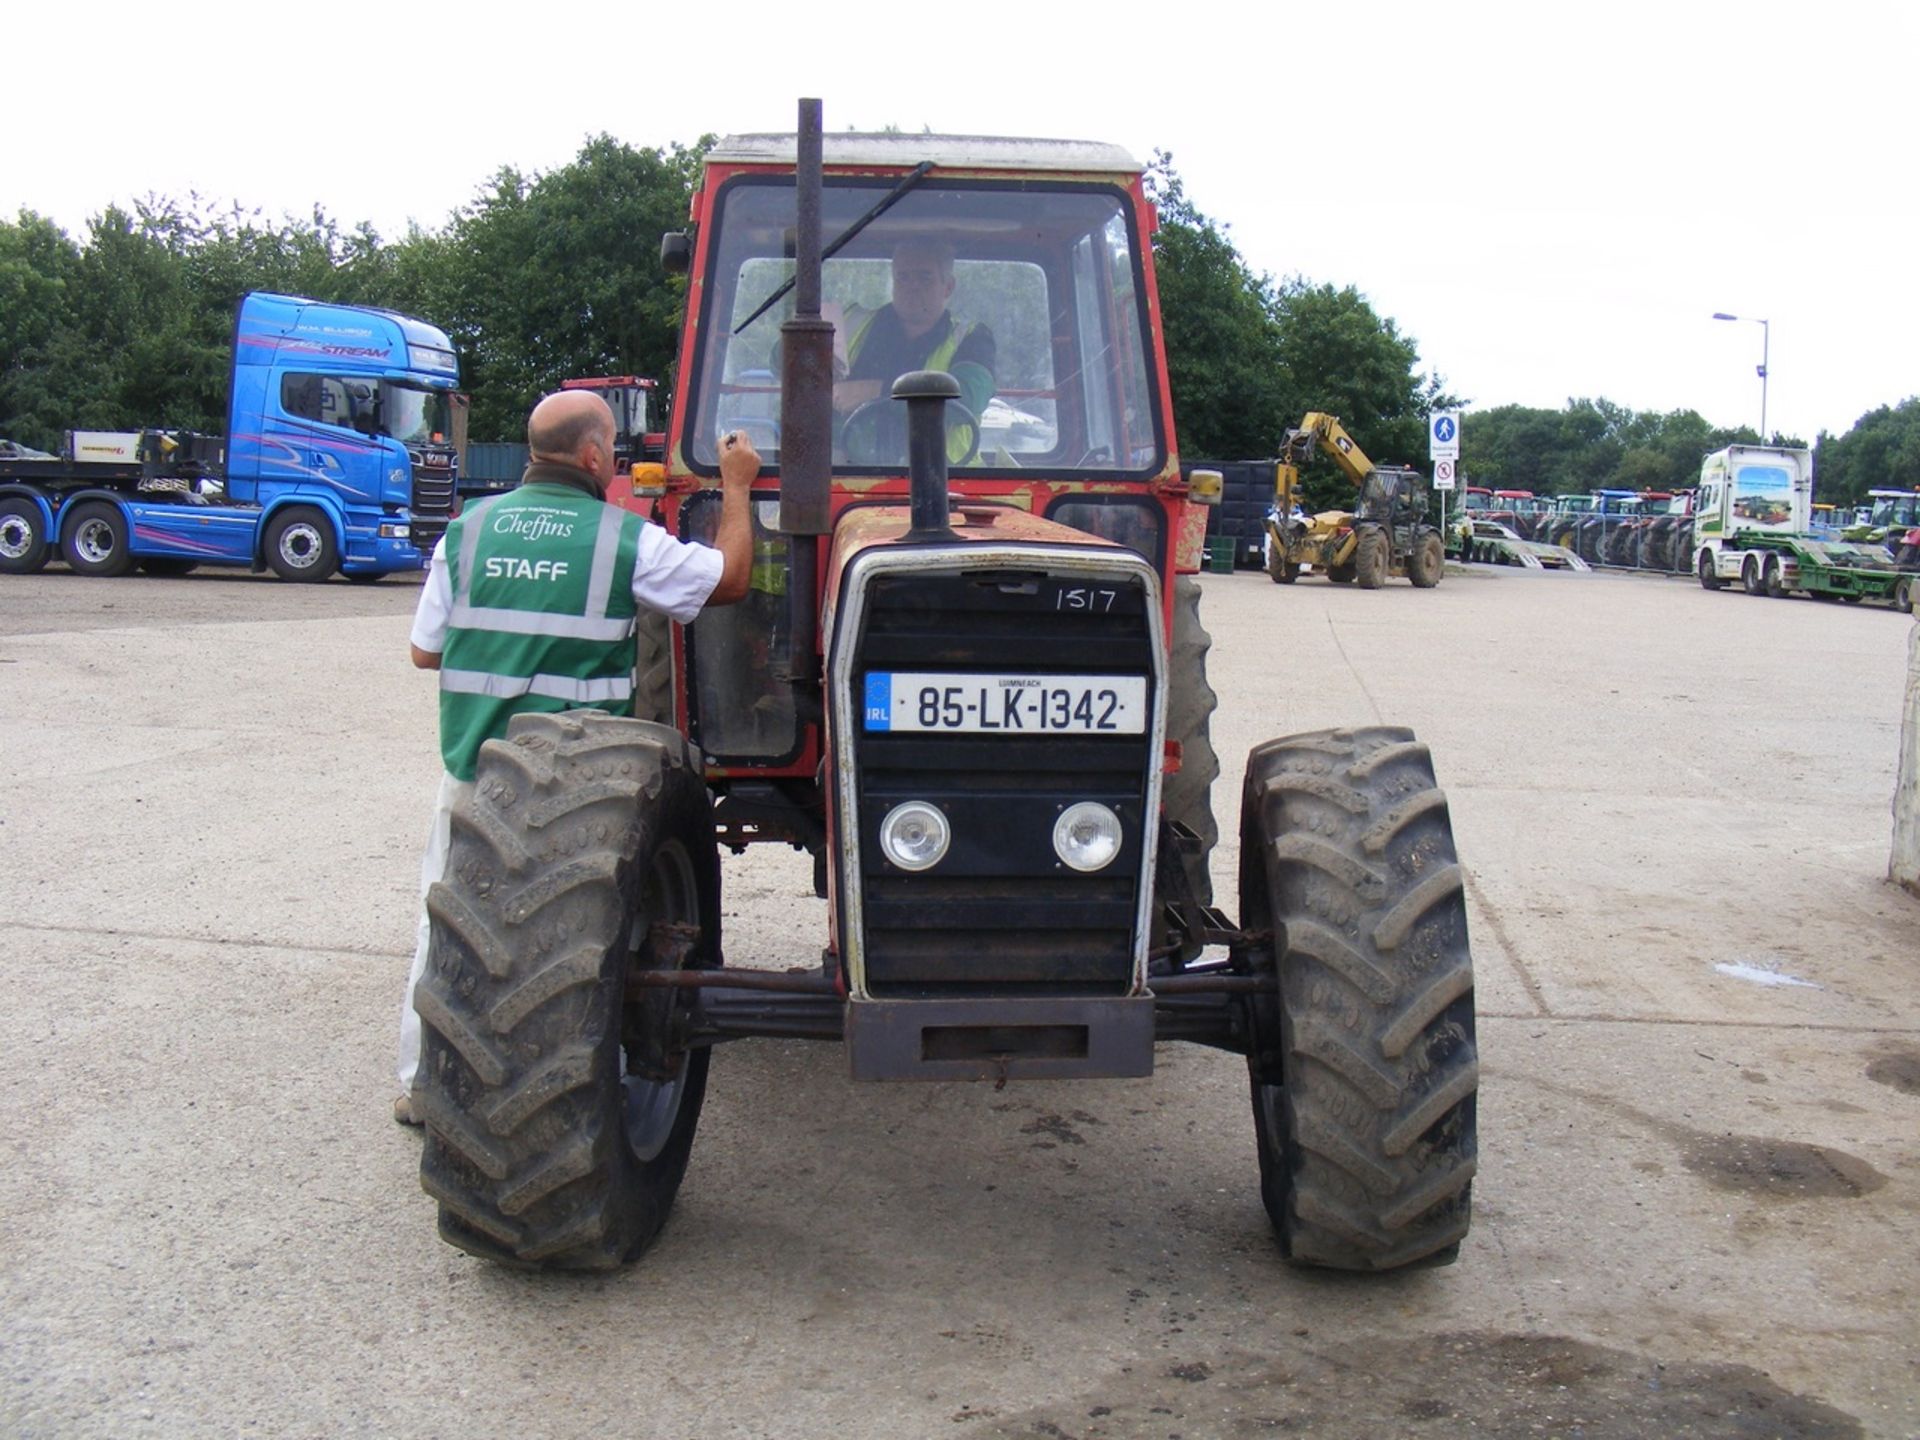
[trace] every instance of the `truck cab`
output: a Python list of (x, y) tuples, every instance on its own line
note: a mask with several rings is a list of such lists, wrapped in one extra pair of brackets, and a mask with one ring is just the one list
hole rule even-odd
[(257, 291), (242, 302), (235, 333), (225, 497), (235, 504), (260, 507), (269, 524), (275, 511), (294, 506), (321, 511), (333, 529), (343, 567), (405, 568), (409, 551), (430, 552), (450, 517), (456, 482), (453, 405), (458, 367), (449, 337), (436, 327), (397, 312), (329, 304)]

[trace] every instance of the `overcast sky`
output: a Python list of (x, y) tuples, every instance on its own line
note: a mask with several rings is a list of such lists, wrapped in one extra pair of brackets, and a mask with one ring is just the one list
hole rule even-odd
[(1603, 396), (1637, 410), (1697, 409), (1716, 424), (1760, 423), (1762, 327), (1711, 321), (1716, 310), (1770, 320), (1769, 427), (1804, 437), (1846, 430), (1863, 412), (1920, 393), (1920, 188), (1915, 185), (1920, 6), (1901, 4), (1404, 4), (914, 5), (910, 1), (581, 8), (390, 3), (359, 8), (173, 1), (134, 10), (76, 1), (19, 7), (8, 21), (8, 100), (0, 149), (0, 215), (31, 208), (81, 235), (89, 216), (148, 193), (239, 201), (276, 217), (322, 205), (344, 224), (370, 219), (385, 236), (442, 224), (503, 163), (532, 171), (563, 165), (599, 131), (644, 147), (734, 131), (791, 129), (798, 95), (822, 97), (827, 126), (1090, 138), (1172, 153), (1194, 203), (1224, 224), (1255, 269), (1356, 287), (1418, 342), (1424, 363), (1470, 404), (1560, 406), (1571, 396)]

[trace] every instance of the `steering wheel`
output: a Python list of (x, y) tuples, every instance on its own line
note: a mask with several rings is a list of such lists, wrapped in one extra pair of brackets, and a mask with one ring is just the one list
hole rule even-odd
[[(906, 404), (885, 396), (861, 403), (841, 423), (840, 442), (848, 463), (859, 465), (905, 465), (907, 461)], [(966, 465), (977, 456), (980, 440), (980, 424), (973, 412), (957, 400), (948, 400), (945, 414), (949, 465)], [(966, 437), (965, 451), (955, 457), (953, 443), (958, 434)]]

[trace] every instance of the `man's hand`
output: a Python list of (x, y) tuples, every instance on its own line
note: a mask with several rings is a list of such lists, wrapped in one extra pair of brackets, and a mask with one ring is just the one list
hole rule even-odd
[(759, 474), (761, 459), (744, 432), (734, 430), (721, 438), (720, 445), (720, 467), (723, 489), (749, 486)]
[(745, 597), (750, 587), (753, 557), (753, 536), (750, 505), (750, 488), (760, 469), (760, 458), (744, 432), (734, 431), (722, 436), (719, 445), (722, 495), (722, 512), (713, 543), (723, 556), (723, 573), (707, 602), (708, 606), (734, 604)]

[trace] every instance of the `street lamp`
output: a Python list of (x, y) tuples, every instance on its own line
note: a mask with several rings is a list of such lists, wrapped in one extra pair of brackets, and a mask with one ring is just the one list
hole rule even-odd
[(1769, 321), (1763, 318), (1743, 317), (1717, 311), (1712, 317), (1715, 321), (1740, 321), (1744, 319), (1761, 324), (1763, 328), (1763, 356), (1761, 364), (1757, 368), (1757, 373), (1762, 382), (1762, 421), (1760, 429), (1761, 444), (1768, 444), (1768, 435), (1766, 423), (1769, 333)]

